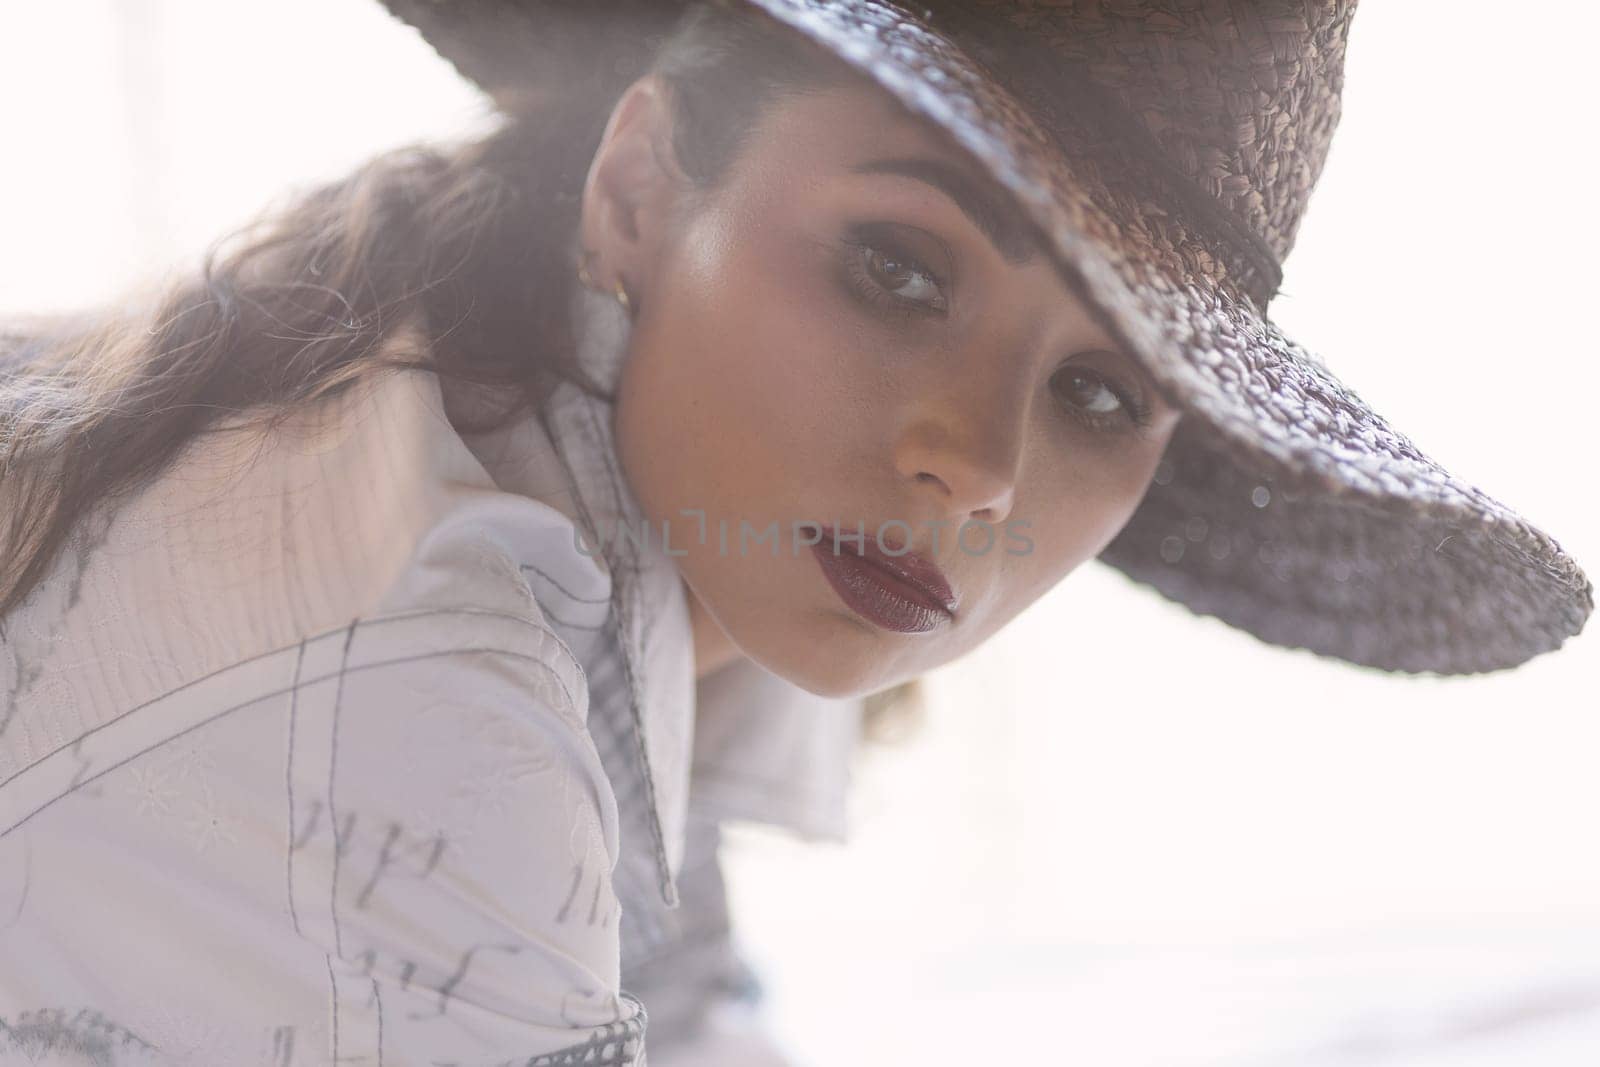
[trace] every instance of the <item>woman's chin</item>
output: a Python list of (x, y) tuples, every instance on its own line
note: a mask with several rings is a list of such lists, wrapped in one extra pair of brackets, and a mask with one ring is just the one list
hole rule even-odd
[(810, 622), (806, 633), (788, 635), (766, 647), (766, 642), (739, 642), (746, 656), (767, 670), (815, 696), (831, 699), (856, 699), (886, 689), (915, 673), (899, 669), (884, 639), (897, 637), (836, 613), (824, 612)]

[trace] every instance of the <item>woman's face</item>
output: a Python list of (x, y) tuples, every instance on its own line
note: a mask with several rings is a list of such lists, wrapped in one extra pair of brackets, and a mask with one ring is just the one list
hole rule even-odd
[[(698, 608), (748, 657), (815, 694), (851, 696), (877, 691), (950, 661), (977, 646), (1115, 536), (1138, 504), (1179, 418), (1138, 363), (1117, 347), (965, 158), (871, 87), (842, 88), (774, 104), (717, 188), (692, 197), (666, 159), (668, 111), (646, 80), (620, 101), (589, 175), (583, 234), (608, 282), (623, 277), (638, 306), (615, 412), (616, 440), (626, 477), (659, 536), (662, 529)], [(858, 558), (862, 541), (895, 562), (923, 556), (948, 583), (953, 611)], [(939, 183), (942, 174), (969, 190), (967, 210)]]

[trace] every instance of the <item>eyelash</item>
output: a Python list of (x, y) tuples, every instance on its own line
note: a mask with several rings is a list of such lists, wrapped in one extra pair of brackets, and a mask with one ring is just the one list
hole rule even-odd
[(1071, 417), (1093, 429), (1111, 432), (1131, 428), (1141, 433), (1150, 422), (1151, 414), (1150, 407), (1116, 377), (1093, 368), (1075, 365), (1059, 367), (1053, 376), (1064, 373), (1081, 374), (1099, 382), (1116, 395), (1121, 405), (1121, 413), (1106, 414), (1086, 411), (1074, 405), (1063, 402), (1061, 405)]
[[(904, 263), (912, 273), (926, 275), (944, 294), (947, 290), (947, 280), (886, 235), (859, 229), (846, 237), (845, 278), (853, 293), (876, 310), (895, 316), (903, 321), (915, 317), (939, 317), (945, 313), (924, 303), (898, 297), (873, 280), (864, 261), (874, 253)], [(1064, 402), (1060, 405), (1071, 418), (1097, 431), (1108, 432), (1131, 428), (1141, 431), (1150, 422), (1151, 411), (1136, 393), (1116, 376), (1083, 366), (1063, 366), (1054, 373), (1070, 372), (1082, 374), (1099, 382), (1118, 396), (1123, 414), (1108, 415), (1089, 412)]]
[(944, 276), (930, 268), (916, 256), (906, 252), (900, 244), (884, 234), (867, 228), (850, 233), (844, 240), (847, 252), (845, 258), (845, 276), (852, 290), (869, 304), (880, 310), (890, 312), (904, 319), (918, 316), (935, 317), (944, 315), (943, 309), (933, 307), (924, 302), (910, 300), (894, 295), (872, 279), (865, 266), (865, 259), (874, 253), (908, 264), (913, 273), (923, 274), (936, 285), (947, 304), (948, 281)]

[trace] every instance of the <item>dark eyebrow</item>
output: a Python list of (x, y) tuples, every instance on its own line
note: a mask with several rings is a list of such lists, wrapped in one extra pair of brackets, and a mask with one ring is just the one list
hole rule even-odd
[(864, 161), (851, 168), (854, 173), (899, 175), (919, 180), (945, 193), (985, 236), (1008, 264), (1019, 267), (1033, 261), (1036, 252), (1034, 230), (1010, 201), (948, 162), (930, 157), (897, 157)]

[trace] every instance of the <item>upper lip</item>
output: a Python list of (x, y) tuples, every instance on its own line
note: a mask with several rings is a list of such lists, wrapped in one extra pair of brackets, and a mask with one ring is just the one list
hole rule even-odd
[[(906, 546), (894, 542), (887, 534), (884, 539), (898, 552), (892, 555), (880, 548), (874, 535), (869, 532), (858, 539), (853, 532), (848, 535), (841, 535), (836, 543), (841, 551), (848, 549), (907, 584), (925, 593), (931, 602), (953, 616), (959, 603), (945, 575), (929, 557), (913, 551), (899, 551)], [(834, 529), (830, 524), (816, 523), (823, 536), (816, 547), (834, 547)]]

